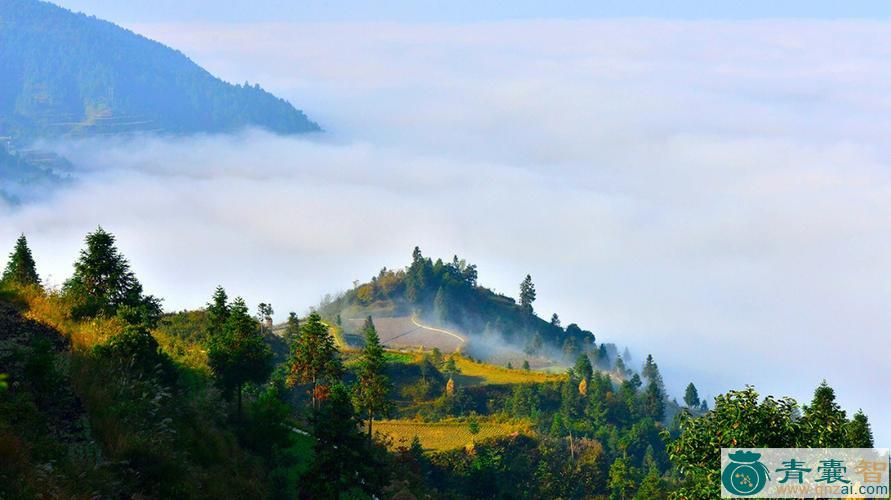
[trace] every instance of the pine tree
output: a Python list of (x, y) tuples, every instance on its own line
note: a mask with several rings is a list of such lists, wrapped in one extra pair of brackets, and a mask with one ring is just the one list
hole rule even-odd
[(642, 377), (651, 380), (655, 372), (658, 372), (658, 368), (651, 354), (648, 354), (643, 368), (641, 372)]
[(222, 333), (211, 339), (208, 351), (208, 362), (224, 392), (230, 396), (234, 390), (237, 400), (238, 415), (240, 420), (242, 410), (242, 394), (244, 385), (251, 382), (259, 384), (265, 382), (271, 373), (273, 352), (263, 339), (256, 321), (250, 315), (247, 307), (242, 299), (238, 296), (229, 307), (230, 313), (223, 327)]
[(577, 359), (574, 367), (573, 372), (577, 378), (587, 381), (590, 380), (593, 374), (593, 368), (587, 355), (583, 353), (579, 355)]
[(665, 394), (660, 384), (649, 382), (644, 390), (643, 401), (644, 413), (649, 417), (658, 422), (662, 421), (665, 416)]
[(40, 285), (39, 277), (36, 271), (36, 265), (24, 234), (18, 238), (14, 249), (10, 256), (7, 265), (0, 281), (0, 286), (12, 285), (17, 286), (23, 286)]
[(529, 360), (524, 360), (523, 364), (523, 368), (525, 371), (529, 371), (530, 369), (530, 365), (528, 361)]
[(642, 481), (634, 497), (635, 500), (659, 500), (667, 498), (667, 493), (664, 481), (656, 467), (651, 467)]
[(520, 285), (520, 304), (523, 309), (531, 313), (533, 311), (532, 304), (536, 298), (536, 291), (530, 275), (527, 275)]
[(358, 372), (358, 379), (354, 394), (356, 405), (360, 412), (364, 412), (367, 416), (367, 427), (368, 439), (372, 438), (372, 423), (375, 416), (385, 414), (390, 406), (388, 395), (392, 387), (389, 379), (385, 374), (386, 364), (384, 356), (384, 351), (371, 316), (367, 316), (363, 330), (365, 342), (360, 359), (360, 366)]
[(314, 431), (313, 459), (306, 476), (314, 479), (305, 483), (300, 498), (366, 498), (379, 494), (382, 487), (389, 479), (386, 469), (375, 458), (368, 446), (363, 445), (364, 438), (358, 430), (360, 423), (351, 403), (348, 390), (339, 383), (332, 387), (326, 403), (314, 410), (312, 420)]
[(439, 322), (444, 322), (448, 321), (448, 306), (446, 300), (445, 292), (443, 287), (439, 287), (434, 297), (433, 306), (434, 315)]
[(692, 382), (687, 386), (684, 397), (684, 401), (688, 408), (694, 409), (699, 407), (700, 403), (700, 399), (695, 385)]
[(848, 442), (847, 446), (853, 448), (873, 448), (874, 442), (871, 427), (865, 414), (860, 410), (855, 414), (853, 419), (848, 423), (846, 429)]
[(222, 333), (223, 327), (230, 314), (227, 294), (222, 286), (217, 286), (210, 302), (206, 305), (206, 310), (208, 318), (209, 328), (209, 332), (211, 336), (217, 335)]
[(64, 284), (63, 291), (65, 295), (73, 300), (72, 315), (77, 318), (92, 317), (99, 315), (112, 316), (122, 312), (125, 319), (132, 323), (145, 323), (152, 327), (161, 314), (160, 300), (152, 296), (144, 296), (142, 286), (130, 269), (129, 263), (121, 254), (115, 245), (115, 237), (100, 227), (85, 237), (85, 245), (75, 266), (74, 275)]
[(846, 426), (847, 422), (845, 411), (837, 404), (834, 391), (824, 380), (816, 390), (811, 405), (804, 407), (804, 414), (801, 421), (807, 446), (812, 447), (843, 448), (847, 446)]
[(555, 327), (560, 328), (561, 326), (561, 322), (559, 317), (557, 313), (553, 313), (550, 322), (551, 325)]
[(300, 328), (300, 334), (295, 345), (290, 364), (289, 384), (306, 383), (311, 383), (311, 402), (313, 409), (318, 407), (320, 384), (338, 379), (342, 373), (342, 366), (338, 355), (339, 351), (333, 339), (318, 313), (312, 312)]
[(300, 333), (300, 322), (296, 313), (290, 311), (285, 332), (285, 338), (290, 352), (292, 352)]

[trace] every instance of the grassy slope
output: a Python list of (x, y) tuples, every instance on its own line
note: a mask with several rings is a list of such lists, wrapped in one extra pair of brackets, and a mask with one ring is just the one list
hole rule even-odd
[[(21, 484), (21, 490), (7, 492), (13, 497), (30, 497), (39, 492), (52, 492), (61, 496), (118, 496), (124, 494), (185, 498), (204, 497), (263, 497), (268, 488), (261, 460), (241, 447), (225, 416), (225, 405), (209, 379), (203, 350), (196, 344), (156, 332), (160, 345), (176, 361), (180, 382), (176, 388), (153, 387), (148, 381), (111, 372), (92, 355), (93, 349), (121, 330), (123, 326), (117, 319), (74, 322), (66, 318), (66, 306), (58, 296), (32, 291), (15, 296), (5, 291), (0, 300), (4, 313), (0, 337), (6, 350), (19, 349), (19, 358), (29, 359), (28, 347), (35, 336), (50, 337), (55, 343), (52, 365), (57, 369), (50, 375), (75, 401), (61, 420), (45, 419), (56, 412), (53, 402), (40, 401), (39, 392), (29, 384), (36, 377), (7, 362), (0, 365), (0, 371), (10, 373), (10, 390), (0, 397), (0, 446), (0, 476), (5, 484)], [(64, 441), (80, 438), (82, 446), (53, 449), (41, 442), (35, 429)], [(11, 418), (10, 413), (21, 416), (26, 408), (34, 408), (29, 419)], [(14, 339), (10, 334), (13, 330), (25, 332)], [(47, 473), (44, 463), (57, 464)]]

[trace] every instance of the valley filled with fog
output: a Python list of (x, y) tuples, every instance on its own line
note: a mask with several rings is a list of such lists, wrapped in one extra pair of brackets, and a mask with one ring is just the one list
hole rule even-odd
[(539, 292), (535, 310), (544, 318), (554, 312), (596, 333), (598, 340), (630, 347), (636, 368), (649, 352), (660, 361), (670, 397), (679, 397), (690, 380), (708, 397), (752, 382), (763, 393), (788, 394), (806, 402), (823, 377), (837, 390), (843, 407), (865, 406), (879, 444), (891, 439), (891, 406), (881, 389), (891, 377), (886, 357), (891, 350), (891, 173), (889, 101), (891, 28), (871, 22), (519, 21), (474, 23), (146, 24), (128, 27), (176, 48), (228, 82), (254, 81), (303, 108), (325, 131), (291, 138), (251, 129), (235, 134), (180, 137), (141, 136), (40, 143), (73, 162), (77, 180), (20, 206), (0, 205), (0, 238), (9, 247), (21, 231), (28, 234), (41, 275), (57, 286), (69, 276), (84, 234), (100, 225), (113, 232), (148, 292), (164, 297), (166, 310), (201, 307), (218, 283), (252, 303), (272, 302), (278, 321), (377, 273), (380, 268), (408, 265), (415, 244), (432, 258), (459, 255), (480, 266), (479, 283), (514, 297), (525, 274), (532, 274)]

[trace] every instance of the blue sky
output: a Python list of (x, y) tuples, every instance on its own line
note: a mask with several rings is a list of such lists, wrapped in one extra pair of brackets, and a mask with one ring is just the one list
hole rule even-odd
[(707, 1), (687, 0), (665, 1), (585, 1), (477, 0), (455, 0), (435, 2), (381, 0), (352, 2), (319, 0), (310, 1), (262, 0), (247, 2), (223, 2), (212, 0), (65, 0), (57, 3), (63, 6), (119, 22), (215, 21), (219, 22), (256, 21), (421, 21), (464, 22), (540, 18), (584, 18), (639, 17), (681, 19), (840, 18), (873, 18), (886, 19), (891, 17), (891, 2), (875, 0), (785, 0)]

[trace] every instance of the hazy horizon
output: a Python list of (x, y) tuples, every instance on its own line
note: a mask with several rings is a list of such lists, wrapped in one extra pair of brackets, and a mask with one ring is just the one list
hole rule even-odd
[(885, 357), (890, 350), (888, 297), (891, 292), (891, 182), (887, 85), (891, 25), (878, 21), (531, 20), (425, 23), (421, 22), (131, 23), (125, 26), (180, 50), (214, 74), (232, 82), (254, 81), (305, 111), (327, 131), (310, 137), (280, 137), (258, 131), (179, 138), (94, 139), (48, 145), (78, 164), (83, 182), (22, 207), (0, 207), (0, 238), (10, 248), (19, 232), (27, 233), (41, 274), (59, 284), (70, 272), (85, 233), (100, 224), (113, 233), (149, 293), (164, 297), (166, 310), (202, 307), (218, 283), (252, 303), (271, 301), (278, 317), (314, 306), (324, 294), (339, 292), (387, 267), (404, 267), (415, 244), (433, 258), (457, 254), (480, 267), (480, 283), (514, 297), (524, 274), (531, 273), (538, 289), (537, 312), (591, 329), (600, 340), (630, 346), (637, 369), (646, 353), (654, 354), (673, 398), (691, 381), (708, 397), (753, 383), (762, 395), (791, 395), (805, 405), (825, 377), (849, 414), (862, 407), (872, 421), (877, 447), (891, 440), (891, 404), (881, 397), (891, 376)]

